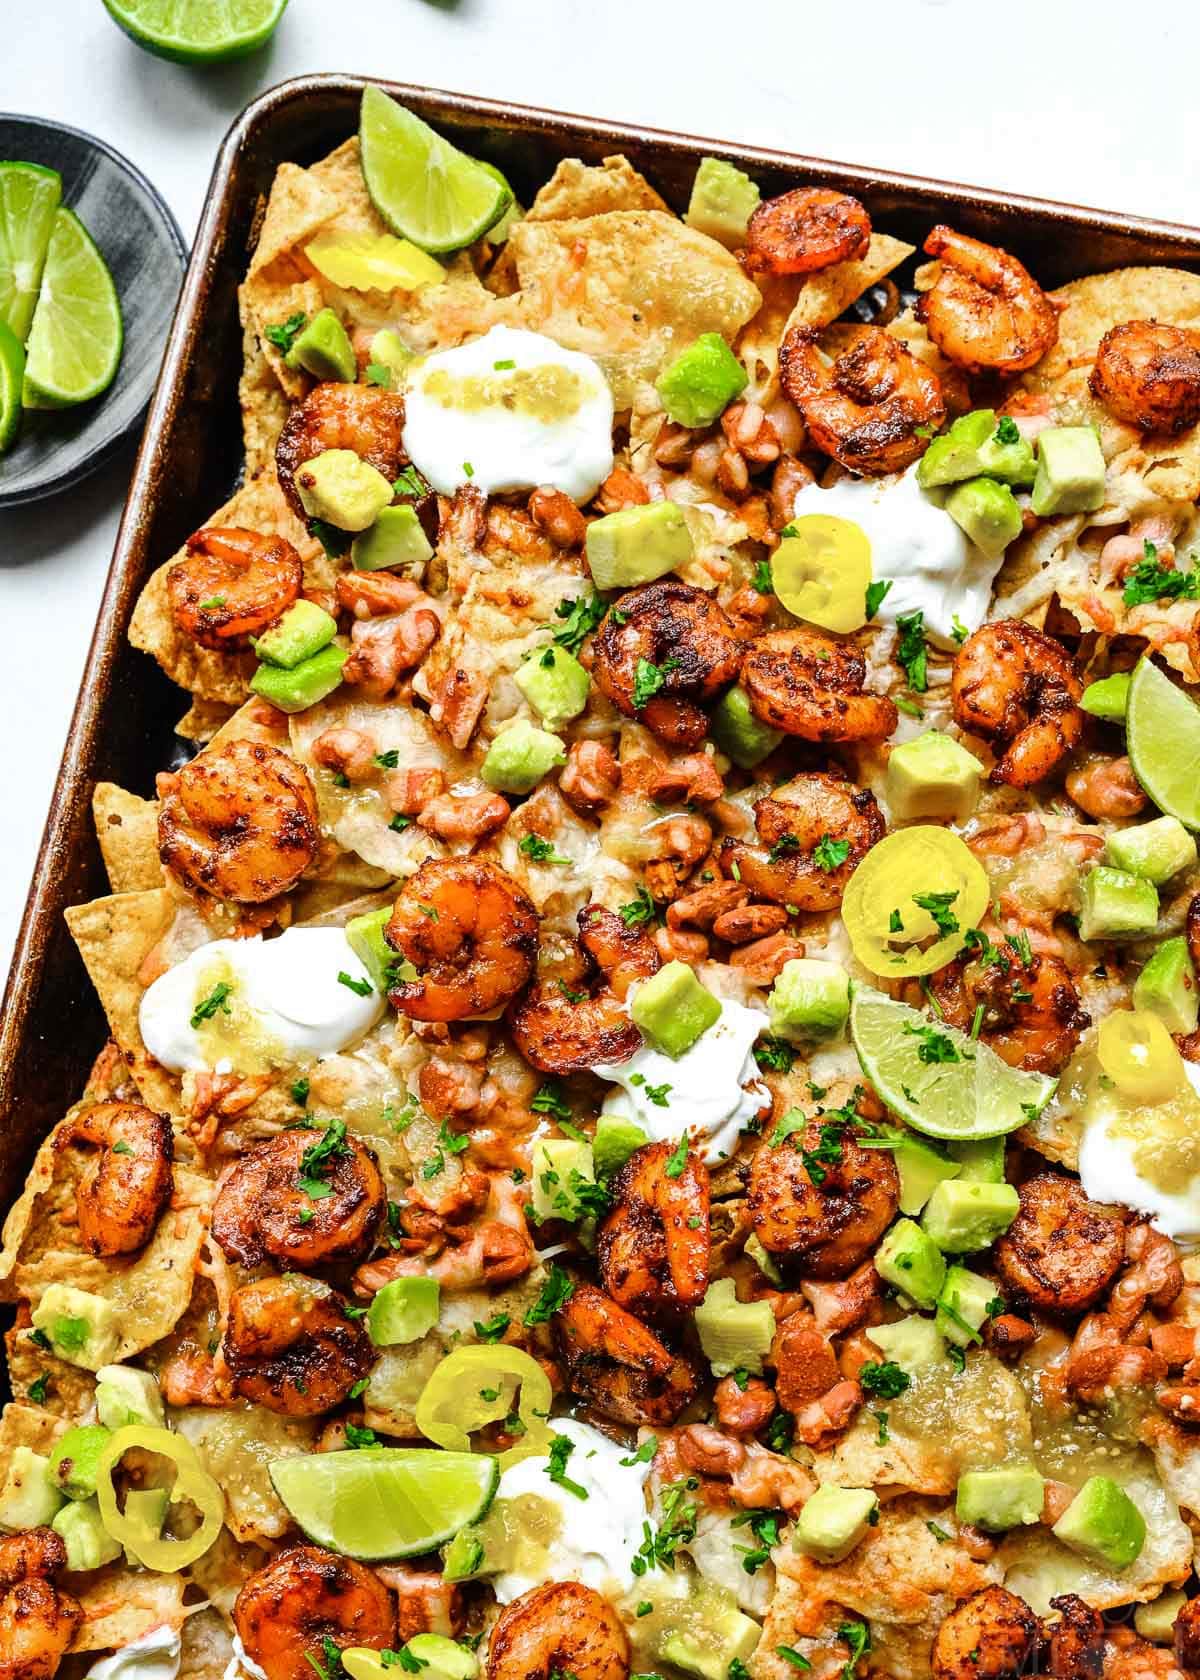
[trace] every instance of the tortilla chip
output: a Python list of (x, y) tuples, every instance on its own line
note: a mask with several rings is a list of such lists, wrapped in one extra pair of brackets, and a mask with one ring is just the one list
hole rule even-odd
[(28, 1396), (34, 1384), (44, 1382), (44, 1397), (38, 1404), (46, 1411), (68, 1423), (78, 1423), (86, 1420), (94, 1405), (95, 1383), (94, 1374), (68, 1362), (47, 1351), (32, 1339), (25, 1311), (5, 1337), (10, 1387), (15, 1396)]
[(148, 891), (161, 886), (164, 879), (157, 843), (157, 802), (143, 799), (110, 782), (97, 783), (93, 797), (93, 813), (98, 840), (113, 894)]
[(242, 412), (245, 462), (244, 476), (248, 481), (273, 468), (276, 444), (289, 410), (288, 398), (281, 387), (254, 326), (243, 311), (244, 337), (244, 364), (239, 386), (239, 400)]
[(15, 1449), (22, 1445), (43, 1456), (47, 1456), (54, 1442), (66, 1427), (63, 1419), (40, 1406), (14, 1401), (6, 1405), (0, 1415), (0, 1484), (6, 1477)]
[(164, 1623), (179, 1630), (185, 1621), (184, 1595), (188, 1584), (185, 1574), (160, 1574), (116, 1563), (86, 1574), (64, 1576), (63, 1584), (80, 1601), (85, 1618), (72, 1649), (76, 1651), (119, 1650)]
[(68, 908), (63, 915), (105, 1010), (111, 1033), (121, 1050), (144, 1101), (158, 1112), (175, 1112), (178, 1108), (178, 1083), (146, 1050), (140, 1031), (138, 1015), (145, 988), (138, 976), (143, 962), (168, 931), (176, 915), (176, 902), (166, 887), (151, 890), (118, 894)]
[(243, 1545), (236, 1541), (227, 1528), (223, 1528), (208, 1551), (189, 1568), (189, 1576), (226, 1621), (230, 1620), (234, 1602), (245, 1580), (266, 1561), (267, 1553), (257, 1545)]
[(302, 396), (310, 384), (303, 372), (286, 367), (281, 351), (266, 338), (266, 327), (284, 322), (297, 313), (312, 315), (324, 305), (323, 293), (310, 268), (298, 258), (299, 247), (339, 211), (338, 196), (312, 171), (285, 161), (276, 171), (255, 250), (238, 297), (243, 323), (254, 332), (261, 345), (263, 357), (284, 392), (293, 399)]
[(225, 1524), (238, 1541), (280, 1537), (289, 1527), (292, 1520), (272, 1487), (267, 1468), (270, 1462), (281, 1457), (302, 1455), (311, 1451), (321, 1424), (315, 1419), (285, 1417), (258, 1406), (234, 1405), (221, 1408), (191, 1407), (174, 1414), (174, 1426), (194, 1445), (205, 1468), (219, 1482), (226, 1499)]
[(553, 176), (539, 190), (524, 220), (537, 222), (589, 217), (617, 211), (649, 210), (670, 212), (670, 207), (624, 155), (618, 154), (604, 159), (601, 165), (588, 165), (576, 158), (565, 158), (560, 161)]
[(201, 745), (207, 744), (231, 717), (232, 710), (229, 704), (219, 702), (196, 699), (188, 711), (175, 727), (175, 733), (185, 739)]

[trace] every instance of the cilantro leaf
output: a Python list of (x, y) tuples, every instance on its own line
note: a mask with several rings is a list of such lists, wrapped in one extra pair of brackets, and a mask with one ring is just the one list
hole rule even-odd
[(904, 669), (910, 690), (920, 694), (927, 690), (927, 652), (924, 634), (923, 611), (916, 610), (897, 616), (897, 627), (899, 634), (897, 649), (897, 661)]
[(642, 710), (648, 703), (664, 686), (667, 676), (679, 666), (680, 662), (676, 657), (666, 659), (660, 667), (642, 657), (636, 661), (633, 694), (633, 703), (635, 710)]

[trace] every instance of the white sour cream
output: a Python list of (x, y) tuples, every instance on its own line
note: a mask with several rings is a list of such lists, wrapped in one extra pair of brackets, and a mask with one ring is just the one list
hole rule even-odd
[[(1108, 1127), (1113, 1116), (1101, 1109), (1087, 1125), (1080, 1143), (1078, 1170), (1083, 1189), (1094, 1201), (1122, 1205), (1149, 1216), (1153, 1226), (1171, 1238), (1187, 1242), (1200, 1240), (1200, 1174), (1171, 1192), (1164, 1191), (1139, 1173), (1134, 1156), (1135, 1139), (1112, 1133)], [(1200, 1069), (1185, 1061), (1183, 1066), (1191, 1086), (1200, 1094)]]
[(492, 1581), (497, 1600), (504, 1605), (546, 1580), (576, 1580), (611, 1598), (620, 1598), (634, 1587), (632, 1562), (643, 1542), (647, 1510), (644, 1488), (651, 1465), (620, 1463), (633, 1455), (587, 1424), (570, 1419), (554, 1419), (553, 1429), (576, 1444), (566, 1463), (564, 1474), (588, 1493), (583, 1500), (549, 1478), (547, 1457), (535, 1456), (518, 1461), (503, 1472), (497, 1491), (498, 1501), (531, 1494), (553, 1503), (561, 1518), (561, 1527), (543, 1554), (539, 1548), (538, 1573), (526, 1575), (519, 1568), (499, 1573)]
[(246, 1653), (239, 1635), (235, 1633), (233, 1637), (233, 1654), (224, 1672), (222, 1680), (268, 1680), (265, 1671)]
[(177, 1680), (181, 1655), (181, 1641), (179, 1632), (164, 1624), (151, 1630), (120, 1650), (94, 1664), (87, 1672), (85, 1680)]
[(626, 1063), (597, 1065), (592, 1071), (621, 1088), (605, 1098), (601, 1113), (635, 1121), (653, 1141), (676, 1141), (686, 1131), (702, 1145), (705, 1163), (713, 1166), (733, 1155), (741, 1130), (770, 1099), (752, 1055), (752, 1046), (767, 1024), (765, 1013), (725, 999), (719, 1019), (677, 1060), (645, 1044)]
[(563, 348), (542, 334), (497, 325), (482, 337), (457, 348), (432, 354), (410, 371), (405, 393), (404, 444), (415, 466), (437, 491), (448, 495), (468, 481), (486, 493), (552, 486), (578, 502), (588, 500), (612, 469), (613, 397), (600, 367), (590, 356)]
[[(303, 1060), (338, 1053), (364, 1035), (382, 1015), (386, 1001), (372, 988), (363, 996), (337, 978), (342, 972), (360, 985), (371, 980), (340, 928), (295, 928), (267, 942), (260, 936), (238, 940), (220, 939), (200, 947), (149, 985), (138, 1012), (142, 1038), (151, 1054), (171, 1071), (200, 1070), (233, 1071), (234, 1056), (224, 1068), (212, 1060), (204, 1023), (191, 1025), (197, 1006), (211, 996), (218, 981), (231, 986), (227, 1000), (232, 1017), (249, 1012), (256, 1035), (281, 1050), (288, 1060)], [(218, 1027), (225, 1024), (215, 1010), (211, 1018)]]

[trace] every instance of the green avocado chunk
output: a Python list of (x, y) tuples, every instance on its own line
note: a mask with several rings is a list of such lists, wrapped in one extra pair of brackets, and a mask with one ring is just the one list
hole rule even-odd
[(403, 571), (418, 579), (423, 575), (425, 566), (434, 553), (415, 509), (410, 502), (383, 507), (372, 525), (355, 539), (351, 547), (351, 558), (354, 569), (361, 571), (394, 570)]
[(288, 608), (274, 625), (257, 638), (250, 638), (259, 660), (290, 670), (320, 650), (332, 641), (337, 631), (337, 621), (319, 606), (305, 599), (299, 599)]
[(1157, 890), (1150, 881), (1127, 872), (1098, 864), (1083, 877), (1080, 890), (1079, 934), (1085, 941), (1135, 935), (1152, 931), (1158, 923), (1159, 907)]
[(295, 370), (300, 368), (319, 381), (353, 382), (357, 376), (357, 363), (351, 342), (340, 320), (331, 308), (325, 307), (312, 317), (293, 342), (285, 358), (286, 365)]
[(749, 218), (760, 201), (760, 190), (747, 174), (727, 162), (706, 156), (698, 166), (684, 220), (687, 224), (730, 248), (744, 245)]
[(142, 1424), (152, 1427), (163, 1427), (165, 1420), (164, 1406), (158, 1384), (150, 1373), (126, 1365), (106, 1365), (96, 1371), (97, 1385), (95, 1398), (99, 1422), (111, 1431), (130, 1424)]
[(1165, 815), (1151, 821), (1112, 831), (1106, 840), (1106, 858), (1116, 868), (1141, 877), (1158, 886), (1197, 863), (1197, 847), (1195, 839), (1175, 816)]
[(863, 1539), (872, 1523), (878, 1519), (878, 1500), (874, 1490), (867, 1488), (848, 1488), (824, 1482), (809, 1497), (799, 1512), (793, 1534), (793, 1548), (825, 1564), (839, 1563)]
[(576, 1224), (587, 1213), (578, 1193), (582, 1187), (596, 1185), (596, 1174), (593, 1149), (589, 1143), (574, 1138), (539, 1138), (533, 1149), (531, 1182), (533, 1212), (537, 1220), (557, 1219)]
[(539, 714), (545, 728), (553, 732), (583, 712), (587, 704), (590, 687), (589, 674), (571, 652), (551, 644), (531, 652), (513, 676), (516, 685)]
[(721, 1003), (697, 979), (693, 970), (682, 961), (671, 961), (635, 989), (630, 1011), (633, 1022), (656, 1047), (673, 1058), (678, 1058), (721, 1018)]
[(925, 1231), (910, 1218), (900, 1218), (887, 1233), (875, 1253), (875, 1269), (884, 1281), (893, 1285), (918, 1306), (931, 1310), (935, 1305), (945, 1280), (946, 1264), (940, 1249)]
[(712, 736), (717, 746), (739, 767), (745, 769), (753, 768), (771, 753), (784, 738), (783, 733), (770, 728), (754, 716), (746, 691), (738, 685), (726, 691), (711, 713)]
[(693, 556), (693, 541), (682, 510), (674, 501), (664, 500), (623, 509), (590, 522), (586, 538), (586, 558), (597, 590), (604, 591), (631, 587), (654, 580), (685, 565)]
[(1177, 936), (1163, 942), (1153, 953), (1133, 984), (1133, 1004), (1135, 1009), (1149, 1011), (1159, 1017), (1170, 1032), (1187, 1034), (1194, 1031), (1200, 1018), (1200, 1001), (1198, 997), (1195, 973), (1184, 936)]
[(937, 820), (964, 822), (975, 812), (984, 765), (954, 738), (937, 731), (928, 731), (915, 739), (895, 746), (890, 753), (885, 774), (885, 793), (894, 820), (903, 822)]
[(303, 711), (325, 698), (340, 685), (342, 669), (349, 655), (348, 649), (331, 644), (289, 670), (269, 664), (260, 664), (249, 685), (252, 691), (283, 712), (291, 714)]
[(649, 1142), (648, 1134), (634, 1122), (614, 1115), (600, 1114), (593, 1139), (593, 1160), (597, 1178), (603, 1180), (612, 1176), (636, 1150)]
[(32, 1314), (32, 1326), (47, 1335), (57, 1356), (83, 1368), (94, 1371), (110, 1362), (121, 1339), (115, 1309), (107, 1298), (62, 1283), (52, 1283), (46, 1288)]
[(443, 1550), (443, 1579), (452, 1582), (474, 1578), (488, 1571), (481, 1529), (476, 1525), (468, 1525), (459, 1530)]
[(922, 1223), (925, 1233), (943, 1251), (953, 1253), (971, 1252), (985, 1248), (1008, 1228), (1019, 1210), (1019, 1196), (1016, 1188), (1006, 1183), (989, 1183), (959, 1179), (944, 1181), (937, 1186), (925, 1208)]
[(744, 1664), (752, 1656), (761, 1636), (761, 1625), (732, 1604), (707, 1608), (700, 1625), (677, 1626), (667, 1629), (657, 1646), (656, 1658), (699, 1680), (725, 1680), (733, 1663)]
[(307, 517), (328, 523), (345, 532), (358, 533), (368, 529), (394, 498), (393, 483), (351, 449), (328, 449), (303, 463), (294, 475), (295, 488)]
[(1034, 513), (1040, 516), (1094, 511), (1103, 505), (1105, 497), (1105, 464), (1098, 433), (1094, 425), (1048, 427), (1039, 433), (1037, 440), (1037, 471), (1033, 486), (1031, 502)]
[[(974, 410), (956, 419), (945, 433), (933, 440), (918, 466), (917, 479), (922, 488), (935, 488), (982, 476), (1021, 486), (1031, 485), (1035, 479), (1036, 467), (1032, 445), (1020, 435), (1012, 419), (1000, 420), (992, 409)], [(1001, 428), (1008, 436), (1001, 437)]]
[(719, 1378), (741, 1368), (757, 1375), (762, 1372), (764, 1356), (770, 1351), (776, 1328), (774, 1314), (768, 1301), (738, 1302), (733, 1279), (723, 1278), (710, 1283), (703, 1301), (695, 1310), (694, 1319), (701, 1346), (715, 1376)]
[(76, 1500), (90, 1498), (96, 1491), (97, 1466), (111, 1438), (111, 1431), (101, 1425), (80, 1425), (70, 1429), (57, 1439), (51, 1451), (49, 1463), (50, 1475), (60, 1489), (68, 1498)]
[(416, 355), (405, 343), (395, 329), (385, 328), (376, 333), (372, 339), (369, 352), (370, 362), (387, 368), (393, 377), (393, 388), (398, 388), (403, 381), (409, 367)]
[(64, 1541), (67, 1553), (67, 1569), (73, 1573), (94, 1570), (116, 1559), (123, 1550), (120, 1542), (111, 1538), (104, 1527), (96, 1499), (70, 1501), (52, 1518), (50, 1526)]
[(448, 1636), (432, 1633), (417, 1633), (407, 1641), (406, 1650), (419, 1665), (423, 1680), (473, 1680), (479, 1671), (479, 1660), (475, 1653)]
[(962, 1170), (961, 1165), (928, 1143), (912, 1135), (905, 1135), (896, 1144), (892, 1152), (900, 1180), (899, 1206), (901, 1213), (912, 1216), (920, 1213), (936, 1186), (945, 1179), (959, 1176)]
[(401, 981), (417, 979), (417, 969), (386, 941), (384, 930), (392, 916), (392, 906), (385, 907), (353, 917), (345, 926), (345, 938), (368, 972), (377, 991), (383, 996)]
[(412, 1343), (423, 1337), (437, 1324), (440, 1310), (440, 1286), (436, 1279), (424, 1275), (391, 1279), (373, 1296), (366, 1318), (367, 1330), (373, 1345), (381, 1347)]
[(992, 1138), (947, 1144), (947, 1149), (952, 1158), (961, 1163), (960, 1178), (977, 1182), (998, 1183), (1005, 1180), (1005, 1163), (1006, 1141), (1004, 1135)]
[(525, 719), (519, 719), (503, 729), (491, 742), (480, 769), (480, 774), (487, 786), (502, 792), (522, 795), (531, 792), (551, 769), (565, 765), (567, 761), (565, 745), (559, 736), (537, 727)]
[(945, 1284), (938, 1301), (936, 1320), (937, 1326), (947, 1340), (960, 1347), (968, 1347), (981, 1341), (980, 1331), (988, 1316), (989, 1307), (999, 1299), (994, 1284), (963, 1266), (955, 1264), (948, 1268)]
[(813, 1040), (825, 1040), (840, 1035), (845, 1027), (849, 1012), (849, 974), (841, 964), (817, 959), (799, 958), (786, 962), (775, 980), (768, 1000), (771, 1030), (775, 1035)]
[(691, 428), (705, 427), (715, 422), (730, 402), (744, 390), (748, 382), (748, 373), (719, 332), (709, 332), (701, 335), (668, 366), (657, 381), (656, 390), (669, 418), (677, 424)]
[(869, 1327), (865, 1335), (883, 1351), (886, 1359), (898, 1364), (905, 1372), (911, 1373), (926, 1366), (939, 1364), (945, 1356), (945, 1341), (933, 1320), (913, 1314), (892, 1323)]
[(1084, 691), (1080, 701), (1081, 708), (1091, 715), (1106, 721), (1124, 722), (1127, 712), (1130, 681), (1130, 673), (1124, 672), (1114, 674), (1090, 684)]
[(0, 1523), (8, 1530), (20, 1530), (49, 1524), (63, 1503), (63, 1495), (51, 1475), (49, 1458), (35, 1452), (23, 1443), (12, 1448), (6, 1477), (0, 1492)]
[(990, 1532), (1000, 1532), (1020, 1526), (1034, 1524), (1041, 1520), (1044, 1498), (1044, 1481), (1040, 1473), (1031, 1464), (1016, 1464), (995, 1469), (965, 1472), (958, 1481), (955, 1514), (958, 1520)]
[(998, 559), (1023, 528), (1021, 510), (1010, 487), (991, 478), (979, 477), (955, 486), (946, 497), (944, 508), (970, 539), (989, 559)]
[(1142, 1513), (1119, 1484), (1107, 1476), (1091, 1476), (1084, 1484), (1051, 1531), (1058, 1540), (1089, 1560), (1118, 1570), (1128, 1567), (1141, 1553), (1146, 1538), (1146, 1526)]

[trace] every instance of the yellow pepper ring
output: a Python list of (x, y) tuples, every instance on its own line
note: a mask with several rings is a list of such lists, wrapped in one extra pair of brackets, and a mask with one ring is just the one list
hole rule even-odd
[(510, 1415), (514, 1387), (520, 1387), (517, 1415), (525, 1429), (520, 1444), (498, 1456), (501, 1468), (547, 1448), (552, 1434), (548, 1422), (552, 1396), (551, 1382), (543, 1368), (529, 1353), (503, 1344), (466, 1346), (447, 1354), (430, 1375), (415, 1407), (415, 1421), (422, 1434), (439, 1446), (454, 1451), (473, 1451), (469, 1434)]
[[(97, 1496), (102, 1523), (109, 1536), (120, 1543), (147, 1568), (168, 1572), (185, 1568), (204, 1554), (216, 1540), (224, 1519), (224, 1499), (218, 1483), (204, 1470), (192, 1445), (183, 1437), (159, 1426), (128, 1425), (116, 1431), (105, 1447), (97, 1467)], [(147, 1538), (144, 1529), (128, 1520), (120, 1510), (112, 1474), (126, 1452), (137, 1448), (168, 1458), (176, 1465), (176, 1476), (169, 1498), (173, 1505), (186, 1499), (195, 1505), (203, 1517), (200, 1527), (186, 1539)]]
[(1163, 1022), (1149, 1011), (1115, 1011), (1104, 1019), (1099, 1030), (1097, 1052), (1102, 1070), (1125, 1095), (1152, 1105), (1166, 1101), (1186, 1082), (1181, 1056)]
[(831, 514), (810, 514), (793, 519), (770, 561), (771, 577), (776, 596), (790, 613), (801, 619), (837, 633), (850, 633), (866, 624), (866, 591), (872, 580), (871, 544), (863, 528), (855, 522)]
[(964, 948), (967, 932), (978, 924), (989, 904), (990, 890), (987, 874), (967, 845), (949, 829), (921, 824), (888, 834), (867, 853), (849, 880), (841, 912), (857, 959), (875, 975), (898, 978), (928, 974), (946, 965)]

